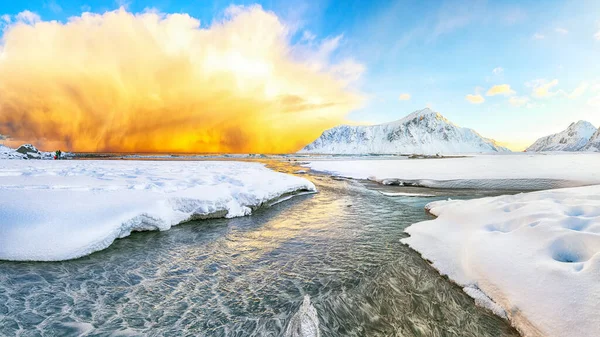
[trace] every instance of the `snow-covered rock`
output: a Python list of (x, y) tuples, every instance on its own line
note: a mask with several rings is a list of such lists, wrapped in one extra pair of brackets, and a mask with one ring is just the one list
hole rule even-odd
[(302, 149), (299, 153), (346, 154), (432, 154), (506, 152), (511, 151), (498, 145), (494, 141), (483, 137), (473, 130), (456, 126), (438, 113), (427, 108), (416, 111), (401, 119), (390, 123), (370, 126), (353, 126), (343, 125), (327, 130), (316, 140)]
[(25, 155), (29, 159), (40, 159), (42, 158), (42, 154), (36, 147), (31, 144), (25, 144), (14, 150), (17, 152)]
[[(25, 144), (16, 149), (13, 149), (3, 145), (0, 145), (0, 159), (37, 159), (50, 160), (54, 159), (54, 152), (47, 152), (39, 151), (36, 147), (31, 144)], [(74, 157), (74, 153), (63, 152), (60, 159), (65, 159)]]
[(501, 316), (506, 315), (525, 337), (537, 336), (556, 337), (579, 336), (600, 336), (600, 185), (594, 186), (552, 190), (464, 201), (458, 200), (432, 202), (426, 207), (437, 219), (415, 224), (405, 229), (411, 236), (401, 240), (433, 263), (434, 267), (462, 286), (480, 304), (489, 308)]
[(580, 121), (571, 124), (566, 130), (539, 139), (526, 149), (527, 152), (558, 151), (579, 151), (586, 145), (596, 130), (598, 129), (588, 121)]
[(26, 155), (18, 152), (13, 149), (3, 145), (0, 145), (0, 159), (28, 159)]
[(272, 171), (257, 163), (238, 162), (90, 161), (0, 161), (0, 260), (62, 260), (80, 257), (108, 247), (115, 239), (127, 236), (133, 231), (152, 230), (166, 230), (173, 226), (190, 220), (214, 217), (234, 217), (250, 214), (254, 208), (283, 200), (300, 191), (315, 191), (315, 186), (309, 181), (300, 177)]
[(585, 151), (600, 152), (600, 127), (592, 136), (589, 140), (587, 144), (582, 148), (582, 151)]
[(600, 184), (600, 156), (595, 153), (566, 153), (541, 154), (531, 153), (514, 153), (502, 155), (480, 155), (457, 158), (429, 159), (382, 159), (376, 158), (349, 160), (313, 160), (302, 165), (313, 170), (348, 178), (374, 180), (384, 184), (413, 185), (436, 188), (467, 188), (512, 190), (510, 189), (530, 190)]

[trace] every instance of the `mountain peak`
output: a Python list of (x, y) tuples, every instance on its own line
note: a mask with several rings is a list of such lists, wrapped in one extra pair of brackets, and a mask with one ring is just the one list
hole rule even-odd
[(456, 126), (439, 113), (434, 111), (429, 108), (425, 108), (411, 113), (399, 120), (383, 124), (367, 126), (340, 126), (327, 130), (316, 140), (300, 151), (307, 153), (359, 154), (377, 153), (382, 154), (410, 154), (414, 153), (423, 154), (454, 153), (504, 152), (509, 150), (496, 145), (494, 141), (481, 136), (473, 130)]
[(559, 151), (578, 151), (582, 149), (598, 129), (588, 121), (580, 120), (572, 123), (564, 130), (555, 134), (540, 138), (525, 150), (528, 152)]

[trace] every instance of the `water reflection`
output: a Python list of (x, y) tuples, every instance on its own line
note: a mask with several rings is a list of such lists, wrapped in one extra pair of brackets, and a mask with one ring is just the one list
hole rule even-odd
[(407, 225), (428, 218), (422, 208), (423, 199), (387, 198), (352, 181), (336, 181), (324, 176), (310, 176), (319, 189), (319, 194), (298, 197), (243, 218), (211, 220), (178, 226), (166, 232), (137, 233), (116, 242), (108, 249), (78, 260), (56, 263), (26, 263), (0, 262), (0, 335), (49, 336), (66, 335), (108, 336), (115, 332), (130, 335), (169, 336), (282, 336), (307, 294), (318, 314), (321, 336), (518, 336), (505, 321), (482, 309), (475, 307), (472, 300), (457, 287), (442, 277), (414, 252), (399, 242)]

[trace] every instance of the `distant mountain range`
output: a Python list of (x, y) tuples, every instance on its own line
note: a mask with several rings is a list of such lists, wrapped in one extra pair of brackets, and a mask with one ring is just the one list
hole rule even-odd
[(427, 108), (416, 111), (397, 121), (373, 126), (354, 126), (342, 125), (324, 131), (320, 137), (302, 149), (299, 153), (348, 154), (445, 154), (478, 153), (511, 152), (507, 148), (497, 145), (494, 140), (483, 137), (473, 130), (457, 126), (438, 113)]
[(526, 149), (527, 152), (562, 151), (600, 151), (600, 129), (597, 128), (589, 122), (585, 121), (579, 121), (569, 125), (567, 129), (558, 133), (543, 137), (539, 139)]

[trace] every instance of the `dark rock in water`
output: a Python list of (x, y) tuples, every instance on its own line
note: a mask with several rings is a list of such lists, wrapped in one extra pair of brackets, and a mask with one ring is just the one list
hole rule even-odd
[(26, 155), (28, 159), (40, 159), (41, 155), (40, 151), (31, 144), (23, 144), (25, 145), (21, 145), (17, 150), (16, 148), (16, 152)]

